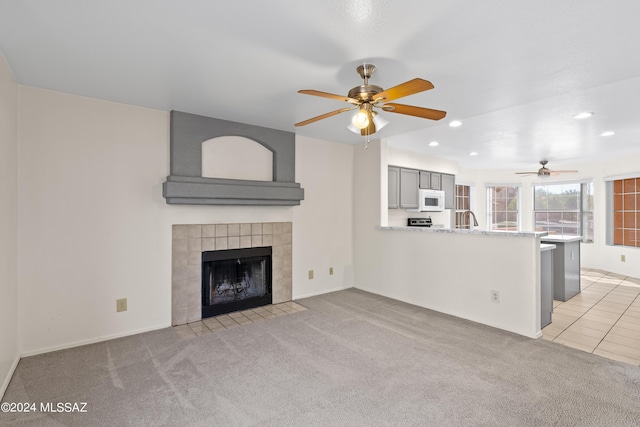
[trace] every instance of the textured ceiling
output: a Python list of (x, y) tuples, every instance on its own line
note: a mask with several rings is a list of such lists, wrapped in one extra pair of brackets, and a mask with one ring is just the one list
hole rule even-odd
[[(363, 138), (347, 130), (349, 112), (295, 129), (293, 123), (349, 105), (337, 101), (298, 94), (298, 89), (314, 89), (343, 95), (362, 82), (354, 69), (363, 62), (374, 63), (378, 69), (369, 83), (388, 88), (415, 77), (426, 78), (436, 86), (433, 90), (403, 98), (396, 102), (445, 110), (448, 117), (438, 122), (381, 112), (391, 123), (377, 134), (392, 145), (445, 157), (472, 168), (535, 168), (539, 159), (548, 158), (553, 166), (640, 152), (640, 123), (636, 99), (640, 99), (640, 57), (635, 52), (640, 36), (640, 3), (636, 0), (531, 1), (525, 0), (454, 1), (288, 0), (218, 2), (209, 0), (121, 0), (99, 1), (73, 0), (0, 0), (0, 48), (20, 84), (163, 110), (177, 110), (290, 131), (315, 138), (356, 144)], [(586, 110), (596, 114), (587, 120), (576, 120), (572, 116)], [(447, 126), (454, 118), (464, 122), (458, 129)], [(617, 132), (613, 137), (599, 136), (608, 129)], [(433, 140), (440, 142), (438, 147), (427, 146)]]

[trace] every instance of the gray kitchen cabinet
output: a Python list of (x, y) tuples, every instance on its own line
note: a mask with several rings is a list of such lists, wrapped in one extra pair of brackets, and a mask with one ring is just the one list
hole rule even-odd
[(430, 189), (431, 187), (431, 172), (427, 171), (419, 171), (420, 182), (419, 183), (419, 188), (424, 189)]
[(419, 171), (412, 169), (406, 169), (400, 168), (400, 198), (399, 207), (405, 209), (418, 209), (419, 205), (418, 193), (419, 181)]
[(541, 282), (541, 322), (540, 327), (543, 328), (552, 322), (553, 303), (554, 293), (554, 267), (553, 263), (554, 259), (553, 254), (556, 246), (552, 244), (546, 244), (542, 243), (540, 248)]
[(388, 209), (395, 209), (399, 208), (399, 204), (400, 200), (399, 198), (400, 192), (400, 168), (391, 166), (388, 166)]
[(553, 252), (554, 288), (554, 299), (560, 301), (566, 301), (577, 294), (581, 292), (580, 275), (580, 246), (581, 236), (548, 235), (541, 238), (541, 242), (554, 244), (556, 248)]
[(388, 208), (391, 209), (401, 208), (406, 209), (419, 209), (418, 189), (427, 189), (440, 190), (445, 192), (445, 209), (455, 209), (455, 176), (451, 174), (421, 170), (412, 169), (395, 166), (388, 166)]
[(420, 179), (419, 184), (419, 188), (424, 189), (442, 190), (442, 177), (444, 174), (428, 171), (420, 171), (419, 173)]
[(431, 172), (430, 175), (430, 188), (434, 190), (440, 190), (442, 189), (442, 185), (441, 181), (442, 177), (442, 174), (440, 173)]
[(445, 198), (444, 209), (455, 209), (455, 176), (450, 174), (441, 174), (441, 188), (445, 193)]

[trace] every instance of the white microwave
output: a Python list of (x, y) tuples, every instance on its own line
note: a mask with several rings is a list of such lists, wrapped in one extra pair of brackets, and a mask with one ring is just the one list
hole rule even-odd
[(423, 189), (419, 189), (418, 192), (419, 200), (419, 204), (418, 211), (423, 212), (444, 211), (445, 195), (444, 191), (439, 190)]

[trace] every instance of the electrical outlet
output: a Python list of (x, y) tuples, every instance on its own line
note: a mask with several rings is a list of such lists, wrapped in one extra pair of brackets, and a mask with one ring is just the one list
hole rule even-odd
[(116, 311), (119, 312), (127, 311), (127, 298), (123, 298), (121, 299), (117, 299), (116, 302)]
[(497, 303), (501, 302), (500, 301), (500, 291), (496, 290), (491, 290), (491, 301)]
[(334, 274), (334, 270), (333, 267), (330, 267), (329, 270), (329, 275), (333, 275)]
[(623, 253), (621, 256), (621, 262), (626, 262), (626, 257)]
[(313, 270), (309, 270), (308, 273), (308, 279), (310, 280), (314, 279), (314, 272)]

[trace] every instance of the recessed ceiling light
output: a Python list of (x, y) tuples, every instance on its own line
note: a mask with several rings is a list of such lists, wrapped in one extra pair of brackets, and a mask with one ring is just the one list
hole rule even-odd
[(476, 156), (480, 153), (473, 151), (475, 152), (471, 152), (467, 154), (470, 156)]
[(435, 141), (433, 141), (429, 143), (429, 146), (434, 147), (439, 145), (439, 142)]
[(600, 134), (600, 135), (605, 137), (614, 135), (616, 133), (613, 131), (606, 131)]
[(578, 114), (573, 117), (577, 119), (582, 119), (590, 117), (595, 113), (589, 112), (584, 112), (579, 114)]
[(458, 120), (454, 120), (449, 123), (450, 128), (451, 127), (458, 127), (462, 125), (462, 122)]

